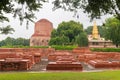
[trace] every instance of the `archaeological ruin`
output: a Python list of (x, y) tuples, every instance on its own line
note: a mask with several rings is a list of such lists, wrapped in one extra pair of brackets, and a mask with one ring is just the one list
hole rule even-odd
[(43, 71), (64, 70), (64, 71), (68, 70), (73, 71), (81, 71), (103, 69), (120, 69), (120, 53), (118, 52), (93, 52), (88, 48), (76, 48), (71, 51), (63, 50), (56, 50), (52, 48), (18, 48), (1, 48), (0, 51), (0, 71)]
[[(99, 46), (97, 47), (104, 47), (104, 43), (103, 39), (102, 42), (99, 41), (100, 37), (98, 33), (98, 29), (97, 28), (96, 23), (94, 23), (94, 27), (92, 37), (98, 39), (93, 41), (92, 39), (89, 39), (89, 47), (78, 47), (72, 50), (55, 50), (55, 49), (50, 47), (48, 48), (0, 48), (0, 71), (51, 71), (62, 70), (67, 71), (65, 70), (74, 71), (86, 71), (100, 69), (120, 69), (120, 53), (118, 52), (92, 52), (90, 49), (91, 45), (93, 47)], [(34, 34), (31, 36), (30, 41), (30, 46), (48, 46), (48, 43), (50, 39), (52, 30), (53, 30), (53, 26), (51, 22), (46, 19), (42, 19), (38, 21), (35, 24)], [(109, 42), (106, 42), (107, 45), (109, 45)], [(111, 42), (110, 43), (111, 45)]]

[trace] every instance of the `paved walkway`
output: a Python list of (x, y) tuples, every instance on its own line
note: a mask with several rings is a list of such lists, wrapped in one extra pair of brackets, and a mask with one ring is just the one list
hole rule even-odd
[(48, 63), (48, 59), (40, 59), (42, 60), (38, 63), (34, 65), (33, 66), (29, 71), (46, 71), (46, 67)]

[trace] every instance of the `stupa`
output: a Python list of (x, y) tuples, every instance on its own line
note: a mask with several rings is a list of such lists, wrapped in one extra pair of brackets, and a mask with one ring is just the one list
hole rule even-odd
[(95, 39), (99, 39), (99, 36), (98, 29), (95, 21), (94, 23), (92, 33), (92, 38)]
[(53, 29), (53, 24), (48, 20), (46, 19), (42, 19), (40, 20), (35, 23), (34, 34), (31, 36), (30, 41), (30, 46), (48, 46), (49, 41), (51, 36), (51, 33)]
[(114, 47), (113, 43), (111, 42), (113, 41), (107, 40), (103, 39), (105, 38), (100, 37), (97, 25), (96, 26), (96, 21), (94, 21), (92, 32), (92, 34), (90, 35), (88, 35), (89, 45), (89, 47)]

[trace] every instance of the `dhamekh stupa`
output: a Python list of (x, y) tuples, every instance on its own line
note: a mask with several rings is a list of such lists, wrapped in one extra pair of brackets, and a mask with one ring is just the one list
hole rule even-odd
[(40, 20), (35, 23), (34, 34), (31, 36), (30, 41), (30, 46), (48, 46), (49, 41), (51, 36), (51, 33), (53, 29), (53, 24), (48, 20), (46, 19), (42, 19)]

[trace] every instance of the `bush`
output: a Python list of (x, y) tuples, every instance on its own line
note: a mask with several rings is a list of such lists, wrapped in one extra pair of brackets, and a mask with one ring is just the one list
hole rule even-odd
[(31, 48), (49, 48), (49, 46), (30, 46), (32, 47), (28, 47)]
[(87, 47), (88, 45), (88, 40), (87, 35), (83, 32), (79, 34), (76, 38), (76, 43), (77, 43), (79, 47)]
[(54, 45), (50, 47), (55, 48), (55, 50), (72, 50), (78, 46), (62, 46), (58, 45)]
[(103, 52), (120, 52), (120, 48), (91, 48), (92, 51)]
[[(0, 48), (49, 48), (49, 46), (24, 46), (20, 45), (12, 46), (8, 45), (10, 46), (3, 46)], [(52, 45), (51, 48), (55, 48), (57, 50), (72, 50), (78, 46), (70, 46), (72, 45), (68, 46), (56, 45)]]

